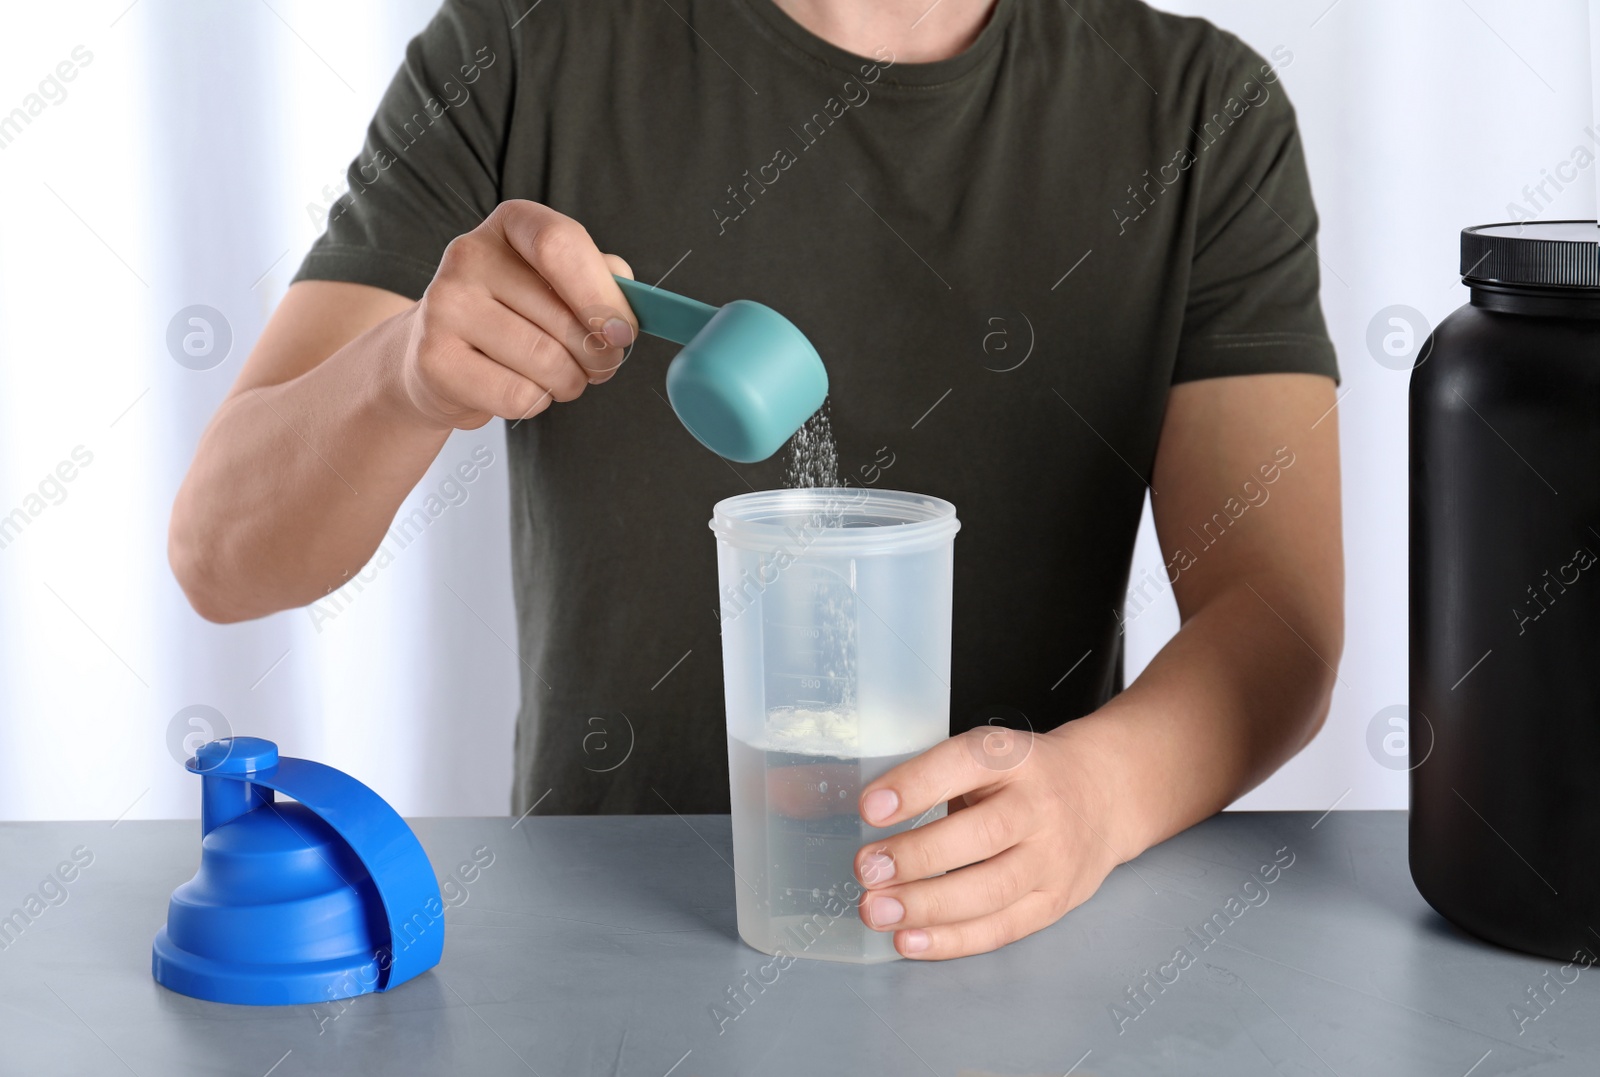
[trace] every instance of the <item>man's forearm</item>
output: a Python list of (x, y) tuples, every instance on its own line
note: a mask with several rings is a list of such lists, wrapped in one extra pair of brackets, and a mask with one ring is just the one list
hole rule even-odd
[(404, 405), (394, 378), (410, 333), (409, 310), (379, 323), (303, 374), (281, 384), (247, 389), (225, 401), (206, 431), (174, 506), (168, 551), (177, 578), (194, 607), (209, 619), (233, 622), (308, 603), (338, 586), (371, 557), (402, 500), (435, 458), (451, 430), (421, 422)]
[(1099, 813), (1116, 856), (1125, 860), (1217, 812), (1267, 777), (1314, 737), (1327, 713), (1342, 645), (1342, 624), (1337, 603), (1305, 593), (1302, 581), (1277, 581), (1265, 576), (1223, 589), (1190, 618), (1130, 687), (1095, 713), (1061, 727), (1052, 734), (1078, 739), (1105, 777)]

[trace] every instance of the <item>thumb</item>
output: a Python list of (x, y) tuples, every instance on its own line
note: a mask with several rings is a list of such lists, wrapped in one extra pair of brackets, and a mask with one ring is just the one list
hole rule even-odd
[(621, 276), (631, 280), (635, 279), (634, 274), (627, 262), (617, 255), (607, 253), (603, 255), (609, 269), (613, 274)]

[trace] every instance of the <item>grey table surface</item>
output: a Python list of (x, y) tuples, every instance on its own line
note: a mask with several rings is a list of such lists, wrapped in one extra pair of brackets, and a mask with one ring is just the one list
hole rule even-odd
[[(0, 1072), (7, 1074), (228, 1074), (285, 1077), (301, 1074), (777, 1075), (888, 1074), (987, 1075), (1422, 1074), (1600, 1074), (1600, 968), (1559, 985), (1560, 964), (1497, 949), (1461, 934), (1426, 906), (1408, 878), (1403, 812), (1329, 813), (1232, 813), (1216, 817), (1116, 870), (1091, 900), (1048, 929), (995, 953), (948, 962), (857, 966), (801, 959), (778, 971), (736, 936), (729, 822), (720, 816), (423, 819), (413, 823), (451, 897), (443, 963), (395, 992), (317, 1006), (247, 1007), (206, 1003), (165, 991), (150, 978), (150, 947), (172, 889), (193, 875), (199, 856), (197, 822), (0, 823), (0, 914), (23, 902), (76, 846), (86, 846), (94, 861), (0, 953)], [(1243, 893), (1257, 903), (1238, 904), (1208, 947), (1197, 943), (1198, 928)], [(485, 846), (494, 862), (466, 886), (454, 873)], [(1293, 859), (1270, 887), (1246, 887), (1262, 863)], [(1161, 967), (1170, 985), (1147, 984), (1139, 1007), (1127, 995)], [(1186, 970), (1170, 964), (1179, 947), (1194, 952)], [(1529, 1002), (1529, 988), (1543, 995), (1542, 1013)], [(729, 1001), (746, 984), (742, 1010)]]

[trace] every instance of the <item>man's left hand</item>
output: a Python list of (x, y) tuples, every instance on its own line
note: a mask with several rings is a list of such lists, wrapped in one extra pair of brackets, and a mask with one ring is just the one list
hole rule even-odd
[(1120, 859), (1114, 849), (1107, 821), (1112, 791), (1092, 735), (1076, 735), (1071, 722), (1047, 735), (986, 726), (949, 739), (887, 772), (867, 787), (860, 798), (861, 816), (873, 826), (888, 826), (921, 816), (948, 800), (949, 816), (864, 846), (855, 859), (856, 874), (867, 890), (860, 904), (861, 919), (873, 929), (894, 932), (895, 947), (906, 958), (945, 959), (990, 951), (1044, 928), (1090, 897)]

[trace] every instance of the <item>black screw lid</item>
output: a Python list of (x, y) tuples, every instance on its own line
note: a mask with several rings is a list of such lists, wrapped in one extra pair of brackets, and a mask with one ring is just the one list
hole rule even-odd
[(1552, 221), (1494, 224), (1465, 228), (1461, 235), (1461, 274), (1467, 283), (1479, 282), (1515, 285), (1582, 288), (1600, 288), (1600, 230), (1595, 221)]

